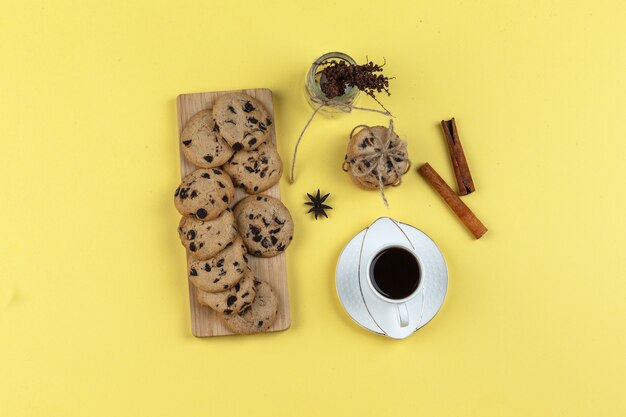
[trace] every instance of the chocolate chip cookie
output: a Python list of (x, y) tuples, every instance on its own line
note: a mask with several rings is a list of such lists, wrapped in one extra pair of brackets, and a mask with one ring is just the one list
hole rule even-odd
[(234, 152), (222, 137), (212, 115), (212, 109), (207, 109), (197, 113), (189, 120), (181, 134), (180, 139), (182, 146), (182, 150), (186, 158), (193, 164), (199, 167), (208, 168), (217, 167), (222, 165), (229, 160)]
[(253, 334), (266, 331), (273, 323), (276, 317), (278, 308), (278, 301), (277, 297), (269, 284), (261, 281), (255, 281), (256, 295), (251, 305), (245, 310), (237, 314), (226, 315), (222, 317), (226, 326), (233, 332), (239, 334)]
[(279, 181), (282, 173), (282, 162), (275, 146), (269, 141), (262, 144), (255, 150), (236, 152), (232, 158), (222, 167), (232, 178), (234, 184), (243, 186), (247, 193), (252, 194), (256, 194), (264, 191), (268, 189)]
[(231, 210), (227, 208), (218, 218), (208, 221), (202, 221), (190, 216), (185, 216), (181, 219), (178, 230), (182, 244), (186, 247), (192, 257), (196, 259), (203, 260), (209, 259), (216, 255), (234, 241), (237, 234), (234, 217)]
[(240, 281), (247, 268), (246, 249), (240, 237), (236, 236), (233, 241), (227, 245), (224, 249), (208, 260), (198, 260), (188, 256), (188, 275), (191, 282), (199, 289), (206, 292), (218, 292), (226, 290), (232, 287)]
[(396, 185), (400, 182), (402, 175), (408, 171), (410, 163), (405, 142), (401, 140), (395, 132), (383, 126), (364, 127), (352, 136), (349, 142), (344, 165), (344, 169), (349, 173), (351, 178), (356, 185), (367, 190), (379, 189), (379, 176), (383, 186)]
[(290, 243), (293, 237), (293, 221), (287, 208), (278, 199), (265, 195), (257, 195), (244, 198), (235, 207), (234, 212), (238, 229), (249, 254), (260, 257), (271, 257), (282, 253)]
[(215, 218), (221, 214), (229, 205), (234, 200), (234, 187), (232, 181), (229, 176), (220, 169), (216, 168), (208, 169), (197, 169), (185, 177), (175, 192), (174, 202), (177, 209), (181, 214), (194, 216), (200, 220), (210, 220)]
[(260, 102), (247, 94), (241, 93), (233, 93), (221, 96), (215, 102), (213, 109), (213, 117), (219, 128), (220, 132), (226, 141), (235, 151), (255, 149), (269, 139), (270, 133), (269, 127), (272, 123), (268, 113)]
[(197, 293), (197, 301), (201, 304), (207, 306), (216, 311), (223, 314), (226, 317), (237, 313), (250, 306), (254, 299), (256, 294), (254, 276), (251, 270), (248, 269), (241, 280), (231, 288), (225, 291), (216, 293), (211, 293), (200, 290)]

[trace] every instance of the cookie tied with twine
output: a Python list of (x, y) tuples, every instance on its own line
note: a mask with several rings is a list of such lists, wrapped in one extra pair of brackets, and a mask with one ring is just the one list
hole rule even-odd
[[(358, 125), (350, 132), (350, 138), (343, 166), (343, 170), (348, 173), (354, 183), (361, 188), (367, 190), (380, 190), (381, 196), (386, 207), (390, 207), (383, 191), (385, 186), (397, 186), (401, 184), (402, 177), (410, 168), (411, 163), (408, 157), (407, 145), (394, 131), (393, 119), (389, 121), (389, 127)], [(355, 130), (362, 129), (355, 134)]]

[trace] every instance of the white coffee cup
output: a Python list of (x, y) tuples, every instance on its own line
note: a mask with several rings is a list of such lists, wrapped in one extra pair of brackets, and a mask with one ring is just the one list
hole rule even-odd
[[(447, 290), (448, 279), (447, 268), (444, 257), (431, 238), (414, 227), (383, 216), (353, 237), (344, 248), (339, 257), (336, 273), (336, 286), (339, 299), (348, 314), (356, 323), (373, 332), (395, 339), (404, 339), (433, 319), (443, 304)], [(419, 265), (420, 278), (417, 288), (411, 288), (403, 295), (387, 296), (376, 289), (371, 279), (372, 264), (378, 255), (386, 249), (400, 248), (409, 252)]]

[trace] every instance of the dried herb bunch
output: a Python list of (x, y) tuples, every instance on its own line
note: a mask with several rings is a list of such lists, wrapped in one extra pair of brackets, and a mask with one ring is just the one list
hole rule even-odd
[(376, 93), (386, 92), (388, 96), (390, 93), (388, 87), (390, 78), (381, 73), (386, 62), (381, 65), (376, 64), (371, 61), (361, 65), (353, 65), (343, 61), (331, 61), (322, 65), (326, 65), (320, 73), (323, 77), (320, 87), (329, 100), (344, 94), (346, 86), (355, 87), (364, 92), (375, 100), (380, 104), (376, 97)]

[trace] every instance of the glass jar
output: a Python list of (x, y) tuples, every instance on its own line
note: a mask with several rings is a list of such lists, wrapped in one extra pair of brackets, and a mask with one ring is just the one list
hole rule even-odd
[[(324, 81), (324, 76), (320, 73), (323, 69), (322, 64), (334, 61), (343, 61), (356, 66), (356, 62), (349, 56), (340, 52), (329, 52), (316, 59), (306, 74), (305, 83), (305, 95), (308, 103), (314, 110), (319, 107), (321, 102), (325, 102), (329, 100), (321, 89), (321, 85)], [(353, 105), (359, 97), (360, 90), (355, 87), (351, 87), (346, 85), (344, 94), (333, 98), (329, 101), (342, 105)], [(318, 111), (318, 113), (328, 117), (334, 118), (341, 114), (346, 113), (338, 109), (327, 106), (325, 106)]]

